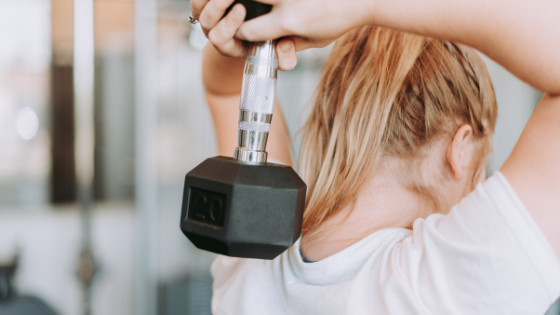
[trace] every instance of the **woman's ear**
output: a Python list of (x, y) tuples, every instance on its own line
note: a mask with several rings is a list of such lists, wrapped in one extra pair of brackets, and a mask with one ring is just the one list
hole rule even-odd
[(473, 153), (473, 147), (472, 142), (473, 130), (471, 126), (467, 124), (463, 124), (455, 133), (451, 142), (448, 147), (446, 157), (447, 161), (450, 166), (453, 177), (457, 182), (463, 179), (470, 165)]

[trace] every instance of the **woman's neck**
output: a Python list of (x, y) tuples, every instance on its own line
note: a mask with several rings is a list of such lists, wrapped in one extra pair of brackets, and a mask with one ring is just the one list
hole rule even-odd
[(347, 205), (321, 225), (319, 229), (306, 234), (302, 237), (301, 244), (302, 249), (308, 259), (318, 261), (334, 254), (344, 249), (376, 231), (387, 228), (412, 228), (413, 223), (417, 218), (426, 217), (431, 213), (429, 203), (423, 198), (412, 192), (395, 179), (395, 170), (383, 162), (373, 176), (366, 181), (360, 190), (354, 203)]

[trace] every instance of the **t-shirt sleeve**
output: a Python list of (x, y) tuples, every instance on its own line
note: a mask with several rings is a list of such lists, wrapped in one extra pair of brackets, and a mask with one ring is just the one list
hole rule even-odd
[(415, 221), (412, 234), (392, 250), (391, 265), (397, 271), (394, 276), (407, 283), (408, 288), (428, 313), (439, 314), (543, 314), (560, 295), (560, 263), (548, 242), (503, 175), (497, 172), (467, 196), (446, 215), (437, 214)]

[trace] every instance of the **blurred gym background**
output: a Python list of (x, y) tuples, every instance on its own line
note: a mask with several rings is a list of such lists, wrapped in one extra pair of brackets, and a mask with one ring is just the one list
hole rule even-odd
[[(209, 267), (214, 255), (195, 249), (178, 229), (184, 176), (194, 165), (217, 153), (213, 124), (204, 99), (201, 78), (201, 50), (207, 42), (201, 30), (188, 24), (189, 0), (0, 0), (0, 314), (82, 314), (197, 315), (210, 314), (211, 282)], [(487, 166), (490, 172), (498, 169), (509, 154), (541, 95), (486, 58), (492, 76), (500, 109), (492, 156)], [(329, 51), (325, 48), (300, 53), (297, 69), (279, 74), (278, 92), (291, 136), (295, 136), (305, 119), (316, 82)], [(560, 307), (553, 305), (547, 315), (560, 315)], [(299, 152), (296, 138), (293, 145), (294, 158)]]

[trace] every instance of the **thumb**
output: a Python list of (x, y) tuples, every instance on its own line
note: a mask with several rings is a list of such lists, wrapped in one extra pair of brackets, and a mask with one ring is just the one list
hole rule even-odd
[(295, 49), (296, 51), (300, 51), (312, 48), (322, 48), (327, 46), (333, 42), (335, 40), (331, 39), (313, 40), (297, 36), (293, 36), (289, 38), (291, 38), (294, 44)]
[(279, 41), (277, 45), (277, 52), (279, 65), (279, 69), (285, 71), (293, 69), (297, 64), (297, 57), (295, 49), (294, 43), (291, 38), (286, 38)]

